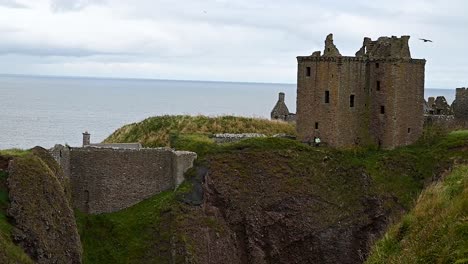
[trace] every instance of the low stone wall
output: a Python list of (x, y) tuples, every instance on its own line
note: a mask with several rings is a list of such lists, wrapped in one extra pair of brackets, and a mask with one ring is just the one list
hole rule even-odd
[(447, 127), (449, 128), (454, 126), (456, 122), (454, 121), (456, 121), (453, 115), (425, 115), (424, 118), (424, 124), (425, 126), (430, 125), (435, 125)]
[(70, 178), (72, 189), (72, 198), (74, 207), (84, 212), (93, 214), (113, 212), (129, 207), (160, 192), (175, 189), (184, 179), (184, 173), (191, 168), (196, 157), (196, 153), (183, 151), (176, 151), (167, 148), (147, 149), (130, 149), (96, 148), (91, 147), (81, 148), (70, 148), (58, 145), (51, 150), (52, 154), (63, 169), (66, 176)]
[(253, 133), (233, 134), (230, 134), (226, 133), (224, 134), (216, 134), (211, 138), (217, 143), (228, 143), (235, 142), (246, 139), (251, 138), (267, 137), (263, 134)]

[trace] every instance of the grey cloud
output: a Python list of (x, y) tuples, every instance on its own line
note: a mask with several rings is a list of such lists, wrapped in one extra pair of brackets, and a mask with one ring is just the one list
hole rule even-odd
[(108, 56), (117, 55), (127, 55), (130, 53), (116, 53), (104, 52), (95, 50), (79, 48), (67, 47), (40, 46), (24, 45), (14, 45), (0, 44), (0, 55), (7, 55), (11, 54), (31, 56), (40, 57), (86, 57), (102, 55)]
[(52, 11), (57, 12), (64, 12), (79, 11), (91, 5), (101, 5), (106, 3), (105, 0), (51, 0), (51, 7)]
[(29, 8), (25, 5), (17, 2), (18, 1), (10, 0), (0, 0), (0, 6), (2, 6), (10, 8)]

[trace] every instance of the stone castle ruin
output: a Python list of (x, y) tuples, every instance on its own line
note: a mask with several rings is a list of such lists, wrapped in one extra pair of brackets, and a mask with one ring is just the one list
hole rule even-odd
[(455, 99), (452, 105), (448, 104), (444, 96), (433, 97), (429, 97), (427, 102), (425, 102), (424, 108), (425, 120), (425, 124), (429, 125), (434, 124), (441, 125), (448, 128), (467, 127), (468, 125), (468, 88), (456, 88), (456, 94)]
[(285, 94), (281, 92), (280, 91), (278, 100), (271, 112), (271, 119), (274, 120), (280, 120), (288, 122), (294, 122), (296, 119), (296, 114), (289, 112), (289, 110), (285, 102)]
[(465, 123), (468, 122), (468, 88), (462, 87), (464, 88), (457, 88), (456, 91), (456, 96), (454, 101), (452, 104), (452, 106), (455, 118), (458, 120), (464, 121)]
[(410, 36), (394, 37), (381, 37), (374, 42), (369, 38), (364, 38), (363, 45), (354, 56), (342, 56), (338, 49), (334, 44), (332, 33), (326, 37), (324, 52), (316, 51), (311, 55), (297, 57), (298, 65), (297, 96), (297, 128), (298, 138), (302, 141), (311, 141), (315, 137), (320, 137), (322, 141), (334, 147), (348, 147), (365, 144), (376, 144), (384, 148), (392, 148), (413, 143), (418, 139), (422, 132), (424, 119), (423, 118), (425, 59), (412, 59), (408, 43)]
[(90, 144), (90, 135), (86, 131), (83, 135), (83, 147), (75, 148), (57, 145), (49, 151), (64, 171), (64, 175), (69, 179), (71, 186), (73, 207), (83, 212), (93, 214), (114, 212), (131, 206), (163, 191), (172, 190), (182, 183), (184, 179), (184, 174), (192, 165), (197, 156), (195, 152), (177, 151), (167, 148), (142, 148), (139, 143), (121, 144)]

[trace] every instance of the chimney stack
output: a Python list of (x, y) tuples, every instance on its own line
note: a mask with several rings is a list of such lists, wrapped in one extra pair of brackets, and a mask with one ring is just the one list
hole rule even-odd
[(83, 133), (83, 147), (90, 145), (90, 135), (87, 131)]
[(282, 92), (280, 92), (279, 95), (279, 100), (280, 102), (284, 102), (285, 100), (285, 94)]

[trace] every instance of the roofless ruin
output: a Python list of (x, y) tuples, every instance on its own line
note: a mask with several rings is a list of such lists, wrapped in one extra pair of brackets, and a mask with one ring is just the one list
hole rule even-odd
[(423, 114), (425, 59), (412, 59), (408, 43), (410, 36), (394, 37), (381, 37), (374, 42), (369, 38), (364, 38), (363, 46), (356, 52), (355, 56), (342, 56), (333, 42), (333, 34), (326, 37), (323, 56), (319, 50), (308, 56), (297, 56), (298, 64), (297, 99), (297, 129), (299, 140), (308, 141), (315, 137), (319, 137), (333, 147), (348, 147), (358, 145), (376, 144), (384, 148), (392, 148), (413, 143), (418, 139), (422, 132), (423, 126)]

